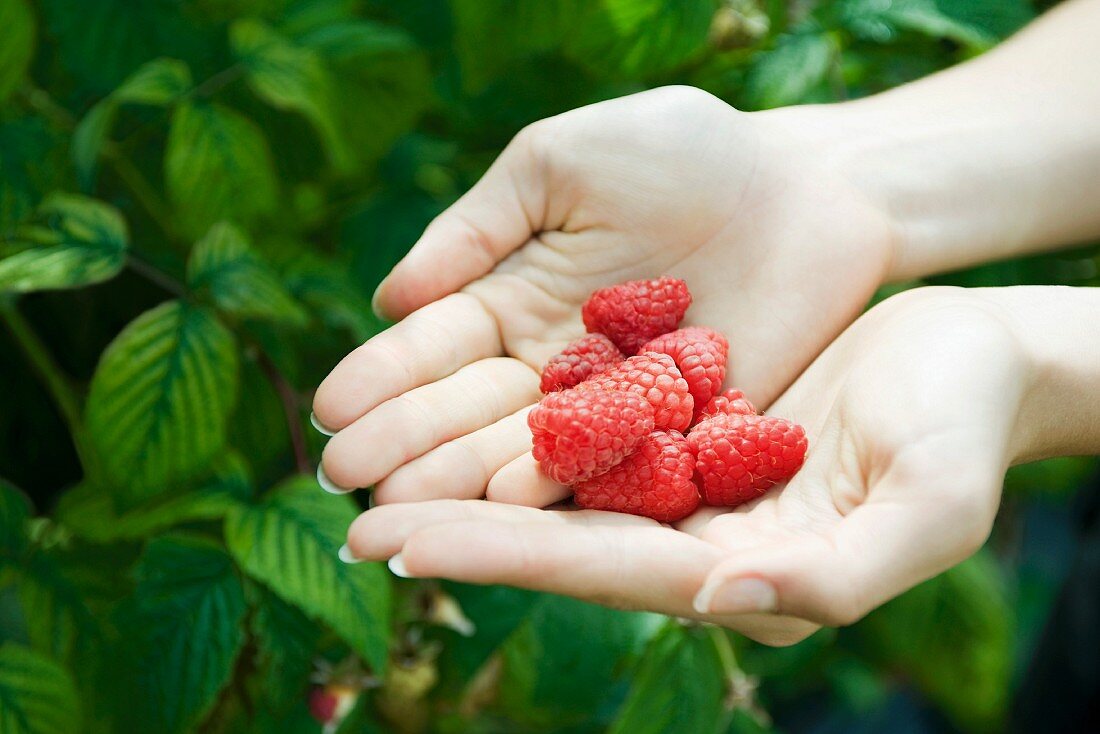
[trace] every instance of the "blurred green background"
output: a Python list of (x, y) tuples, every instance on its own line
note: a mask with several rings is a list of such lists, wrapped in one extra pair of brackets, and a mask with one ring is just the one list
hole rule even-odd
[[(469, 187), (522, 125), (577, 106), (671, 82), (697, 85), (746, 110), (872, 94), (981, 53), (1044, 9), (1024, 0), (267, 0), (0, 0), (0, 529), (0, 732), (319, 732), (318, 715), (340, 732), (733, 732), (986, 731), (1000, 728), (1072, 552), (1068, 499), (1095, 467), (1089, 460), (1055, 460), (1012, 470), (997, 530), (982, 554), (839, 632), (827, 629), (791, 649), (767, 649), (721, 631), (515, 590), (395, 580), (380, 564), (342, 565), (335, 554), (357, 509), (352, 499), (324, 495), (312, 477), (322, 440), (306, 423), (311, 390), (342, 355), (383, 326), (369, 313), (369, 293), (432, 217)], [(934, 279), (958, 284), (1100, 283), (1095, 247), (1008, 262)]]

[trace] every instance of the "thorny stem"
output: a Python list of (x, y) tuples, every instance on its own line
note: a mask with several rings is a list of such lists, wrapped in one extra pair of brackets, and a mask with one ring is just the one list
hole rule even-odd
[(57, 407), (70, 432), (77, 454), (86, 475), (93, 473), (94, 456), (89, 447), (82, 419), (81, 401), (77, 391), (69, 378), (56, 363), (46, 347), (12, 301), (0, 298), (0, 319), (4, 322), (23, 351)]

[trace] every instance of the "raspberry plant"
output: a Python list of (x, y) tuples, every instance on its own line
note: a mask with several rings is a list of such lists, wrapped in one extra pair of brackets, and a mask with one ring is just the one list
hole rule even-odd
[[(915, 705), (968, 731), (995, 728), (1005, 713), (1016, 638), (1033, 633), (1037, 618), (1013, 619), (1009, 599), (1018, 578), (986, 554), (912, 591), (848, 631), (824, 631), (791, 650), (763, 649), (722, 632), (510, 589), (394, 581), (380, 564), (343, 565), (336, 555), (357, 500), (322, 494), (311, 477), (321, 439), (307, 427), (309, 391), (340, 356), (382, 327), (369, 309), (369, 292), (433, 216), (470, 186), (511, 135), (527, 122), (595, 100), (670, 82), (695, 84), (747, 109), (863, 96), (980, 52), (1032, 17), (1025, 0), (845, 0), (835, 3), (737, 0), (0, 0), (0, 376), (0, 732), (483, 731), (743, 732), (813, 714), (844, 728), (857, 717)], [(967, 284), (1095, 279), (1095, 254), (1013, 261), (951, 277)], [(1024, 487), (1070, 487), (1088, 466), (1063, 460), (1014, 474), (1009, 482)]]

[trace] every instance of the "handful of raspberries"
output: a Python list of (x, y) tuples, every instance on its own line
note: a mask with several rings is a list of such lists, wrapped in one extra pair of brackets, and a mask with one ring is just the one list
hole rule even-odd
[(588, 333), (546, 363), (540, 385), (546, 395), (527, 417), (533, 438), (533, 455), (549, 478), (572, 486), (579, 507), (642, 515), (665, 523), (683, 519), (701, 503), (734, 507), (762, 495), (774, 484), (791, 478), (802, 465), (808, 447), (804, 428), (784, 419), (760, 415), (739, 389), (720, 390), (725, 377), (729, 343), (723, 335), (706, 327), (677, 328), (693, 299), (684, 281), (668, 277), (624, 283), (595, 291), (583, 306), (582, 315)]

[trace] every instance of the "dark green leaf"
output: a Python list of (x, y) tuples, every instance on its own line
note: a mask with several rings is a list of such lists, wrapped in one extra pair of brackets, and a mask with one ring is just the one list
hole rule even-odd
[(80, 730), (80, 708), (73, 682), (67, 671), (48, 658), (25, 647), (9, 642), (0, 646), (0, 734), (71, 734)]
[(303, 325), (308, 318), (300, 305), (293, 299), (276, 275), (252, 248), (245, 233), (234, 225), (222, 222), (214, 225), (206, 235), (194, 246), (189, 260), (187, 277), (189, 287), (198, 292), (208, 292), (217, 307), (227, 313), (245, 319), (262, 319), (290, 325)]
[(180, 97), (189, 89), (191, 82), (190, 70), (184, 62), (172, 59), (157, 59), (142, 66), (123, 82), (121, 86), (90, 109), (78, 125), (73, 135), (72, 150), (73, 161), (81, 180), (86, 187), (91, 185), (97, 159), (110, 134), (119, 106), (125, 104), (157, 106), (167, 105)]
[(631, 77), (659, 74), (673, 70), (705, 49), (712, 21), (719, 4), (713, 0), (599, 0), (588, 3), (574, 32), (565, 37), (567, 55), (597, 73)]
[(621, 612), (563, 597), (543, 596), (523, 623), (500, 649), (505, 663), (501, 681), (501, 703), (517, 718), (534, 722), (568, 721), (570, 717), (580, 720), (593, 712), (607, 699), (609, 690), (624, 671), (624, 662), (642, 649), (665, 621), (658, 615)]
[(259, 688), (267, 706), (281, 712), (304, 698), (304, 690), (308, 682), (320, 634), (318, 626), (295, 607), (288, 604), (267, 590), (262, 590), (252, 621), (252, 631), (259, 649), (257, 663), (260, 670)]
[(231, 27), (230, 36), (234, 52), (245, 66), (248, 82), (258, 96), (277, 108), (301, 113), (314, 126), (334, 166), (341, 171), (351, 167), (353, 156), (338, 128), (334, 85), (329, 72), (316, 52), (309, 48), (295, 45), (263, 23), (252, 20), (240, 20)]
[(115, 208), (93, 199), (69, 194), (54, 194), (39, 207), (38, 214), (44, 224), (23, 226), (6, 248), (10, 254), (0, 260), (0, 293), (23, 293), (32, 291), (82, 287), (112, 278), (123, 268), (129, 238), (125, 221)]
[(858, 35), (873, 41), (884, 42), (892, 40), (897, 31), (911, 31), (935, 38), (944, 38), (952, 40), (975, 51), (981, 51), (992, 45), (995, 39), (994, 35), (980, 27), (945, 12), (935, 0), (894, 0), (884, 3), (874, 0), (847, 0), (842, 7), (841, 13), (847, 25)]
[(381, 330), (382, 324), (374, 314), (369, 300), (359, 287), (354, 284), (349, 276), (348, 269), (309, 253), (304, 253), (283, 267), (284, 277), (288, 287), (295, 297), (307, 304), (328, 328), (346, 329), (359, 341), (363, 341)]
[(34, 52), (36, 30), (34, 17), (26, 0), (6, 0), (0, 4), (0, 104), (22, 82)]
[(705, 629), (689, 628), (670, 622), (647, 649), (632, 682), (631, 690), (610, 730), (611, 734), (705, 734), (718, 731), (724, 717), (726, 688), (724, 670), (713, 641)]
[(132, 600), (120, 613), (120, 628), (125, 630), (131, 688), (125, 689), (125, 716), (131, 721), (131, 731), (180, 732), (191, 731), (200, 723), (231, 676), (234, 664), (245, 638), (243, 626), (246, 610), (244, 592), (231, 558), (220, 547), (207, 540), (182, 536), (158, 538), (149, 544), (136, 570), (137, 586)]
[(27, 625), (28, 636), (33, 647), (55, 659), (66, 663), (76, 671), (79, 664), (78, 654), (86, 653), (97, 638), (97, 625), (77, 586), (66, 576), (63, 555), (40, 549), (27, 562), (19, 583), (19, 595)]
[(951, 570), (915, 588), (874, 612), (855, 628), (854, 632), (873, 658), (895, 669), (900, 668), (964, 730), (999, 729), (1006, 711), (1014, 650), (1013, 612), (1007, 597), (1001, 573), (991, 556), (981, 553)]
[(207, 310), (173, 300), (141, 315), (125, 328), (105, 350), (93, 377), (86, 409), (86, 426), (106, 472), (105, 480), (118, 487), (121, 496), (131, 500), (157, 494), (203, 471), (225, 446), (226, 422), (235, 402), (238, 383), (238, 359), (232, 334)]
[(753, 108), (771, 108), (804, 101), (809, 92), (824, 80), (835, 57), (835, 49), (829, 37), (810, 33), (782, 36), (774, 49), (757, 57), (749, 71), (745, 91), (746, 103)]
[(217, 104), (186, 103), (177, 107), (173, 115), (165, 153), (165, 185), (180, 224), (186, 234), (200, 236), (219, 220), (228, 220), (247, 226), (274, 209), (277, 198), (277, 182), (271, 152), (260, 128), (243, 115)]
[(46, 124), (42, 119), (26, 116), (0, 122), (0, 235), (10, 234), (13, 227), (27, 217), (47, 192), (68, 186), (65, 162), (68, 156), (68, 139)]
[(228, 546), (242, 568), (285, 600), (325, 623), (346, 640), (378, 671), (384, 670), (388, 651), (390, 607), (390, 579), (383, 565), (374, 563), (344, 564), (336, 555), (357, 512), (349, 498), (326, 495), (311, 477), (295, 477), (271, 491), (263, 504), (235, 509), (227, 518), (225, 531)]
[(29, 499), (15, 486), (0, 478), (0, 565), (17, 560), (27, 546), (26, 524), (31, 516), (31, 505)]

